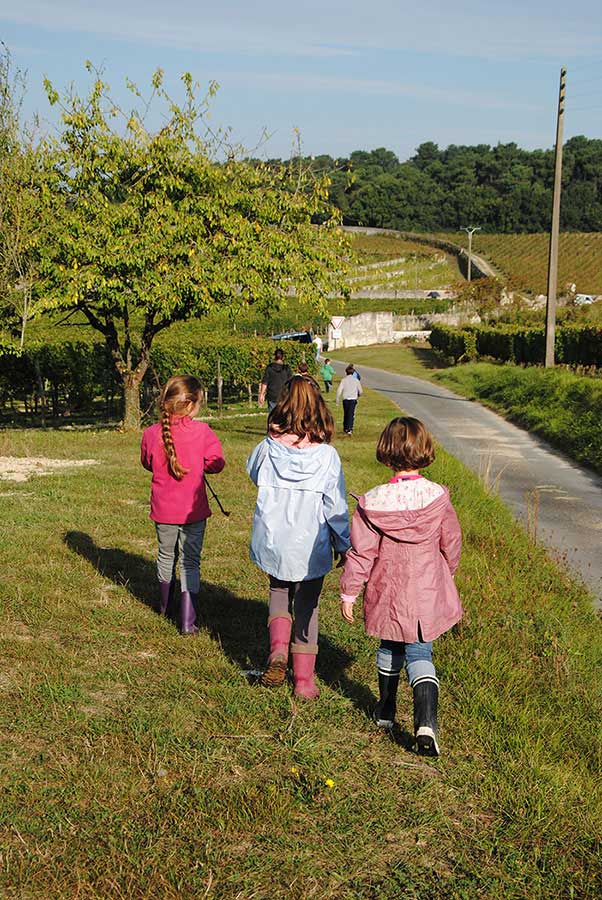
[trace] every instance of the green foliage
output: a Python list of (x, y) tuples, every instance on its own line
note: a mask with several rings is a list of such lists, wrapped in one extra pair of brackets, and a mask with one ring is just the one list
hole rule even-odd
[[(113, 103), (108, 86), (89, 64), (93, 82), (87, 98), (71, 94), (62, 100), (48, 83), (49, 101), (62, 103), (63, 134), (45, 149), (49, 163), (41, 197), (46, 237), (39, 250), (44, 306), (47, 310), (81, 310), (90, 325), (104, 336), (125, 387), (127, 426), (138, 425), (137, 390), (148, 365), (154, 336), (174, 323), (220, 308), (235, 313), (254, 305), (265, 312), (276, 310), (290, 292), (318, 309), (328, 293), (339, 285), (339, 259), (346, 240), (327, 201), (328, 180), (285, 166), (250, 165), (230, 146), (224, 163), (215, 159), (227, 143), (226, 136), (201, 137), (198, 133), (215, 134), (205, 126), (208, 98), (199, 102), (190, 76), (183, 76), (185, 101), (178, 105), (164, 90), (160, 71), (152, 81), (154, 99), (164, 107), (166, 122), (158, 133), (148, 132), (142, 111), (123, 112)], [(321, 227), (312, 225), (313, 216), (326, 211)], [(142, 109), (139, 90), (129, 85)]]
[[(476, 326), (457, 328), (446, 326), (437, 326), (432, 330), (430, 338), (431, 346), (456, 362), (483, 357), (526, 364), (542, 364), (545, 353), (545, 333), (543, 329), (506, 325), (496, 327)], [(585, 325), (566, 325), (556, 328), (555, 343), (556, 362), (572, 366), (602, 367), (602, 327)]]
[[(0, 343), (0, 405), (17, 405), (34, 414), (45, 412), (49, 403), (53, 416), (93, 411), (98, 400), (104, 401), (104, 415), (117, 397), (120, 407), (123, 397), (121, 383), (117, 376), (106, 345), (92, 334), (82, 338), (67, 337), (49, 342), (39, 340), (30, 342), (24, 352), (13, 343)], [(160, 337), (152, 347), (149, 368), (144, 383), (146, 397), (150, 401), (158, 389), (158, 383), (164, 383), (174, 373), (187, 373), (199, 377), (211, 398), (215, 395), (219, 364), (226, 396), (237, 396), (257, 387), (266, 364), (272, 359), (276, 343), (266, 338), (235, 337), (209, 333), (197, 323), (192, 322), (177, 326)], [(305, 356), (310, 371), (315, 372), (315, 354), (312, 346), (290, 341), (282, 343), (288, 363), (294, 370)]]
[[(401, 163), (390, 150), (356, 151), (346, 159), (320, 158), (321, 168), (332, 173), (331, 199), (343, 212), (345, 224), (423, 231), (455, 230), (474, 221), (491, 233), (543, 232), (548, 230), (551, 212), (554, 163), (553, 150), (523, 150), (514, 143), (476, 146), (451, 145), (442, 150), (432, 141), (419, 146), (411, 159)], [(575, 136), (564, 144), (563, 200), (561, 208), (561, 229), (569, 231), (602, 231), (602, 140)]]
[(446, 357), (451, 358), (456, 362), (477, 358), (475, 333), (472, 327), (468, 327), (461, 329), (448, 326), (437, 326), (432, 329), (429, 340), (432, 347)]
[(552, 369), (531, 366), (527, 368), (508, 364), (477, 363), (449, 369), (437, 374), (436, 378), (455, 390), (490, 406), (559, 447), (577, 461), (585, 462), (602, 473), (602, 379), (580, 376), (566, 370)]
[(4, 45), (0, 43), (0, 327), (24, 341), (27, 322), (38, 311), (31, 295), (36, 276), (33, 248), (39, 228), (38, 202), (36, 189), (40, 153), (34, 142), (33, 135), (24, 128), (21, 121), (21, 109), (25, 91), (25, 74), (13, 67), (10, 52)]
[[(549, 248), (548, 225), (544, 224), (541, 229), (542, 233), (490, 234), (479, 232), (472, 243), (475, 253), (482, 255), (495, 266), (518, 287), (536, 294), (545, 294), (547, 290), (547, 279)], [(579, 293), (602, 293), (602, 232), (585, 233), (586, 218), (577, 231), (560, 233), (559, 242), (558, 286), (560, 295), (570, 296), (570, 288), (574, 283)], [(464, 231), (452, 234), (438, 235), (442, 238), (446, 237), (462, 247), (467, 247), (467, 236)], [(600, 223), (597, 228), (602, 229)]]

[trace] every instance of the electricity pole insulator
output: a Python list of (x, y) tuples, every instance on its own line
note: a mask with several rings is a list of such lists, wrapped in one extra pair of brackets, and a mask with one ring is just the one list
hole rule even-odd
[(555, 338), (558, 261), (560, 206), (562, 179), (562, 167), (563, 133), (566, 83), (566, 68), (562, 67), (560, 74), (560, 80), (557, 119), (554, 180), (552, 212), (549, 253), (546, 317), (545, 350), (545, 367), (553, 367), (555, 363)]

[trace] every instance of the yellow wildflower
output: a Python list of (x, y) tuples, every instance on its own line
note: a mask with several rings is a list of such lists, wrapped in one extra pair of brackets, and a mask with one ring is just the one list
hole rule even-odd
[(328, 788), (332, 789), (334, 786), (334, 781), (331, 779), (329, 778), (325, 780), (325, 784)]

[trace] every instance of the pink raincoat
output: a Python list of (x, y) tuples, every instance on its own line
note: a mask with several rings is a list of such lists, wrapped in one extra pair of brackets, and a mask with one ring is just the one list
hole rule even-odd
[(462, 608), (453, 577), (459, 562), (461, 549), (461, 529), (447, 489), (433, 485), (443, 492), (421, 509), (370, 509), (370, 500), (382, 487), (369, 492), (360, 498), (352, 520), (351, 533), (352, 550), (348, 552), (341, 582), (341, 595), (346, 601), (357, 597), (365, 583), (364, 604), (365, 625), (367, 633), (382, 639), (412, 643), (420, 639), (430, 642), (452, 627), (462, 617)]

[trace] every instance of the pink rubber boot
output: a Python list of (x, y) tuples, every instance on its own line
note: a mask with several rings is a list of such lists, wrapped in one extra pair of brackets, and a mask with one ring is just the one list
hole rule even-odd
[(284, 683), (288, 661), (290, 636), (292, 624), (290, 618), (284, 617), (276, 617), (269, 622), (270, 652), (266, 668), (262, 678), (262, 685), (269, 687), (277, 687)]
[(294, 692), (295, 696), (307, 699), (317, 699), (319, 696), (319, 690), (315, 682), (314, 678), (316, 655), (312, 653), (292, 653), (293, 664)]

